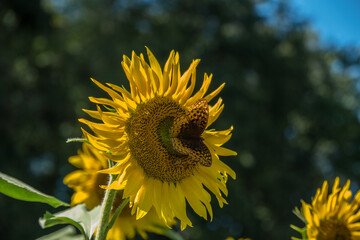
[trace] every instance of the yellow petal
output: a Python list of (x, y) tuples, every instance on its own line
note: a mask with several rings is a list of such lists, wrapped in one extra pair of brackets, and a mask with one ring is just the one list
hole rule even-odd
[(78, 121), (87, 125), (88, 125), (93, 132), (98, 135), (101, 136), (109, 138), (121, 138), (124, 133), (124, 128), (113, 128), (109, 127), (109, 125), (91, 122), (85, 119), (79, 119)]
[(128, 154), (128, 156), (122, 161), (117, 163), (114, 167), (108, 169), (104, 169), (97, 171), (100, 173), (113, 174), (117, 174), (122, 173), (127, 166), (128, 165), (127, 163), (130, 157), (130, 154)]
[(121, 93), (123, 97), (128, 109), (136, 109), (138, 103), (140, 103), (139, 99), (138, 101), (137, 101), (123, 88), (120, 87), (113, 84), (107, 83), (107, 84), (115, 90)]
[[(231, 137), (232, 135), (231, 133), (225, 132), (228, 134), (221, 134), (220, 131), (205, 131), (202, 135), (205, 141), (212, 145), (215, 145), (220, 146), (227, 142)], [(229, 128), (231, 129), (230, 132), (233, 128), (233, 127)]]
[(205, 99), (208, 101), (206, 102), (210, 102), (215, 96), (219, 94), (224, 87), (225, 85), (225, 83), (222, 84), (215, 90), (206, 96)]
[(170, 204), (169, 197), (170, 196), (169, 183), (167, 182), (163, 182), (162, 186), (163, 192), (162, 190), (161, 203), (161, 215), (164, 220), (167, 221), (170, 219), (174, 218), (175, 215), (174, 214)]
[(84, 164), (82, 159), (79, 155), (81, 154), (81, 151), (78, 151), (78, 155), (69, 157), (68, 162), (69, 160), (69, 163), (78, 168), (83, 168)]
[(220, 115), (224, 108), (224, 105), (222, 105), (222, 100), (223, 99), (219, 98), (217, 103), (212, 107), (209, 110), (209, 117), (207, 125), (207, 129), (213, 122), (215, 122)]
[[(140, 194), (138, 199), (138, 194), (136, 197), (134, 203), (135, 205), (137, 201), (138, 203), (136, 218), (137, 220), (145, 216), (149, 211), (152, 206), (152, 184), (151, 180), (147, 179), (149, 180), (144, 182), (146, 183), (142, 186), (143, 190), (141, 196)], [(138, 193), (141, 192), (140, 189)]]
[(191, 186), (193, 185), (189, 185), (183, 181), (182, 182), (180, 185), (183, 190), (185, 196), (188, 202), (191, 207), (195, 212), (197, 214), (207, 220), (207, 212), (205, 207), (197, 196), (194, 194), (197, 189), (192, 189)]
[(162, 87), (163, 85), (163, 89), (159, 89), (160, 94), (162, 94), (165, 96), (167, 96), (170, 89), (170, 83), (172, 71), (173, 70), (172, 68), (174, 60), (174, 55), (175, 53), (173, 49), (170, 53), (169, 57), (164, 67), (163, 74), (163, 81), (161, 85)]
[(160, 65), (157, 60), (154, 56), (152, 52), (146, 47), (147, 51), (147, 53), (150, 63), (150, 65), (152, 69), (156, 75), (156, 76), (159, 80), (160, 86), (159, 85), (160, 96), (164, 91), (163, 80), (163, 76), (162, 71)]
[[(197, 59), (193, 61), (188, 70), (184, 73), (180, 79), (180, 85), (176, 93), (173, 98), (178, 101), (181, 104), (185, 103), (189, 98), (193, 92), (196, 82), (196, 68), (200, 61), (201, 60)], [(191, 78), (191, 82), (189, 87), (187, 87), (188, 83)]]
[(215, 153), (221, 156), (236, 156), (237, 154), (236, 152), (226, 148), (217, 146), (215, 145), (208, 145), (213, 149)]
[(200, 89), (195, 95), (190, 98), (185, 102), (185, 106), (189, 107), (190, 106), (191, 106), (197, 101), (204, 96), (211, 82), (212, 77), (212, 73), (208, 78), (207, 74), (204, 75), (204, 80), (202, 85)]
[(176, 217), (181, 220), (181, 230), (185, 230), (186, 226), (191, 226), (192, 228), (192, 224), (186, 214), (186, 206), (185, 197), (180, 186), (176, 186), (172, 183), (170, 183), (169, 194), (170, 192), (170, 203)]
[(141, 173), (140, 170), (135, 167), (128, 172), (130, 173), (128, 176), (128, 183), (125, 188), (124, 190), (123, 197), (126, 198), (131, 196), (137, 193), (144, 181), (144, 173)]

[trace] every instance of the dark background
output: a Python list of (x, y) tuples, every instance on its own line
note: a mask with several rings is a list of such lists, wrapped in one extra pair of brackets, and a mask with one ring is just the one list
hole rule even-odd
[[(309, 21), (291, 14), (294, 10), (280, 0), (276, 5), (271, 24), (258, 12), (254, 1), (210, 0), (184, 1), (150, 0), (91, 0), (43, 1), (7, 0), (0, 3), (0, 171), (30, 184), (40, 190), (66, 201), (70, 201), (71, 191), (62, 182), (63, 177), (75, 168), (67, 164), (67, 158), (76, 153), (79, 143), (65, 144), (67, 137), (81, 137), (80, 125), (76, 119), (85, 116), (81, 108), (96, 109), (88, 100), (88, 96), (107, 96), (88, 78), (128, 86), (120, 63), (124, 54), (131, 56), (131, 50), (145, 53), (148, 45), (163, 66), (171, 49), (179, 51), (182, 68), (184, 72), (195, 57), (202, 60), (198, 68), (199, 85), (205, 72), (214, 74), (210, 91), (226, 81), (225, 89), (220, 93), (226, 106), (223, 114), (213, 126), (222, 130), (234, 124), (233, 138), (226, 146), (237, 151), (239, 156), (221, 158), (237, 172), (237, 180), (229, 180), (228, 205), (221, 210), (213, 197), (214, 219), (210, 224), (189, 210), (190, 217), (196, 227), (187, 229), (180, 234), (186, 239), (224, 239), (228, 236), (258, 239), (287, 239), (298, 234), (289, 225), (304, 226), (291, 212), (294, 207), (300, 205), (300, 198), (308, 201), (325, 179), (331, 182), (340, 175), (342, 184), (349, 177), (352, 181), (352, 189), (357, 191), (360, 178), (359, 80), (349, 71), (360, 67), (359, 49), (351, 46), (338, 47), (319, 44), (316, 34), (309, 30)], [(59, 210), (39, 203), (20, 202), (0, 194), (0, 230), (2, 239), (35, 239), (57, 228), (42, 230), (38, 224), (38, 219), (47, 210), (54, 212)]]

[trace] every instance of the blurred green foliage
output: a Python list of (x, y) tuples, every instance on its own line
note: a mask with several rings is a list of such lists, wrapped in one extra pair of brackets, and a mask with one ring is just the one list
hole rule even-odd
[[(138, 0), (58, 0), (44, 1), (6, 0), (0, 2), (0, 128), (1, 132), (0, 155), (0, 170), (64, 201), (69, 201), (71, 192), (62, 182), (62, 178), (73, 169), (67, 162), (68, 156), (75, 155), (80, 143), (65, 144), (67, 137), (81, 137), (80, 125), (76, 119), (85, 116), (81, 108), (95, 109), (88, 101), (87, 96), (106, 96), (89, 80), (89, 76), (101, 81), (127, 86), (127, 81), (121, 67), (122, 54), (131, 55), (131, 51), (144, 52), (147, 45), (163, 65), (171, 49), (179, 51), (183, 72), (194, 58), (202, 59), (198, 69), (198, 80), (205, 72), (214, 74), (212, 90), (225, 81), (226, 86), (221, 95), (226, 106), (221, 118), (213, 125), (219, 130), (235, 125), (233, 137), (227, 146), (239, 152), (237, 157), (222, 158), (237, 172), (237, 180), (229, 180), (229, 204), (220, 210), (214, 198), (214, 219), (210, 224), (189, 211), (195, 227), (181, 232), (185, 239), (224, 239), (228, 236), (238, 237), (245, 236), (255, 239), (288, 239), (297, 233), (289, 228), (289, 224), (302, 224), (290, 211), (304, 199), (308, 201), (325, 179), (332, 181), (336, 176), (351, 178), (355, 189), (360, 178), (359, 74), (360, 70), (359, 48), (349, 47), (340, 49), (320, 46), (314, 33), (310, 31), (307, 22), (292, 15), (293, 10), (281, 1), (276, 4), (276, 9), (270, 20), (258, 14), (256, 2), (249, 0), (200, 0), (196, 1)], [(21, 202), (0, 195), (0, 229), (3, 239), (34, 239), (54, 230), (41, 230), (37, 219), (49, 208), (40, 204)]]

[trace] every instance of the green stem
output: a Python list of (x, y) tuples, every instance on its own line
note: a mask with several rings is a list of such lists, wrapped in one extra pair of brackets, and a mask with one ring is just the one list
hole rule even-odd
[[(109, 221), (110, 216), (113, 203), (114, 200), (116, 195), (116, 190), (110, 189), (105, 190), (105, 195), (102, 204), (101, 209), (100, 222), (97, 231), (95, 239), (98, 240), (106, 240), (107, 232), (107, 228)], [(116, 176), (117, 175), (110, 175), (109, 183), (108, 186), (115, 180)]]
[(125, 199), (124, 199), (120, 206), (117, 208), (110, 221), (107, 227), (106, 232), (108, 232), (111, 228), (115, 222), (118, 216), (119, 216), (123, 209), (129, 201), (130, 200), (129, 197)]

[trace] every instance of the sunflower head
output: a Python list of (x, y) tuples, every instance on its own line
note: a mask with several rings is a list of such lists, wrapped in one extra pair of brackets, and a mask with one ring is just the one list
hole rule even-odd
[[(68, 174), (64, 179), (64, 183), (74, 190), (71, 201), (71, 205), (83, 203), (90, 209), (91, 209), (100, 204), (104, 196), (104, 189), (100, 188), (100, 185), (106, 185), (108, 180), (107, 175), (97, 172), (107, 167), (107, 159), (104, 153), (99, 151), (88, 144), (84, 142), (82, 149), (78, 151), (78, 155), (69, 158), (70, 163), (79, 169)], [(136, 220), (135, 216), (131, 215), (131, 210), (128, 205), (124, 208), (107, 235), (107, 239), (112, 240), (122, 240), (134, 238), (137, 233), (141, 235), (145, 240), (147, 237), (147, 232), (151, 232), (159, 234), (163, 234), (165, 225), (153, 210), (145, 217), (139, 220)], [(115, 209), (121, 204), (121, 197), (119, 193), (115, 199), (113, 209)], [(174, 220), (171, 225), (175, 224)]]
[(153, 206), (159, 215), (166, 223), (176, 217), (180, 219), (182, 229), (191, 224), (185, 212), (186, 200), (197, 214), (207, 219), (207, 211), (212, 218), (212, 211), (210, 203), (211, 198), (204, 186), (216, 195), (221, 208), (226, 201), (222, 195), (227, 195), (226, 183), (228, 174), (235, 179), (235, 172), (220, 160), (219, 156), (235, 155), (235, 152), (221, 146), (230, 139), (232, 128), (223, 131), (207, 130), (210, 125), (218, 118), (224, 106), (220, 98), (213, 106), (210, 101), (223, 89), (224, 83), (210, 94), (206, 94), (211, 82), (212, 75), (204, 74), (204, 79), (200, 90), (194, 93), (196, 78), (196, 70), (199, 60), (194, 60), (188, 69), (182, 75), (180, 71), (179, 54), (172, 51), (163, 69), (148, 48), (148, 64), (143, 55), (138, 56), (133, 52), (131, 59), (125, 56), (122, 65), (130, 85), (130, 90), (111, 84), (104, 85), (94, 80), (97, 85), (109, 94), (111, 99), (90, 97), (90, 101), (99, 104), (96, 111), (84, 110), (91, 116), (101, 122), (93, 122), (83, 119), (78, 120), (84, 123), (92, 130), (93, 134), (83, 131), (88, 141), (95, 147), (101, 151), (111, 153), (108, 157), (117, 163), (114, 167), (100, 172), (111, 174), (118, 174), (117, 180), (108, 187), (114, 189), (124, 190), (123, 197), (130, 197), (131, 212), (139, 219), (146, 215)]
[(332, 192), (328, 195), (328, 182), (324, 181), (322, 188), (317, 190), (316, 194), (311, 204), (302, 201), (302, 210), (303, 218), (306, 224), (306, 227), (303, 232), (304, 239), (315, 240), (349, 240), (360, 239), (360, 221), (359, 223), (360, 215), (359, 209), (360, 199), (360, 191), (357, 192), (353, 199), (351, 190), (349, 190), (350, 185), (350, 181), (349, 179), (343, 187), (339, 187), (339, 178), (337, 177), (332, 188)]
[(90, 209), (91, 209), (100, 204), (102, 199), (104, 195), (104, 189), (100, 188), (100, 184), (106, 184), (108, 177), (107, 175), (97, 173), (98, 171), (107, 167), (107, 160), (103, 153), (93, 148), (88, 144), (84, 143), (81, 150), (79, 148), (78, 154), (69, 158), (69, 162), (79, 169), (70, 173), (64, 178), (63, 182), (71, 188), (74, 189), (74, 193), (71, 199), (71, 206), (78, 204), (83, 203)]

